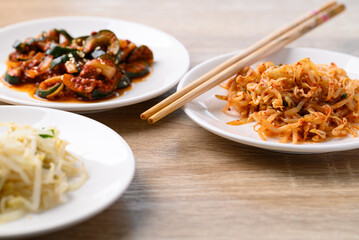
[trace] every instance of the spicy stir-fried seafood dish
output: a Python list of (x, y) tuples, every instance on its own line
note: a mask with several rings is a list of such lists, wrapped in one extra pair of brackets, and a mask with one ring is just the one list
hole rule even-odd
[(242, 70), (233, 78), (228, 81), (225, 87), (228, 91), (227, 96), (216, 96), (221, 99), (228, 100), (223, 112), (234, 111), (240, 113), (240, 119), (229, 122), (228, 124), (235, 125), (256, 121), (254, 129), (264, 141), (267, 137), (280, 137), (281, 142), (291, 141), (295, 143), (308, 141), (317, 142), (323, 141), (330, 137), (343, 137), (349, 134), (357, 137), (359, 117), (359, 80), (353, 80), (349, 78), (344, 70), (337, 67), (333, 62), (329, 65), (320, 64), (316, 65), (308, 57), (289, 65), (276, 66), (271, 62), (260, 63), (255, 70), (249, 67)]
[(131, 85), (131, 79), (146, 76), (150, 71), (150, 66), (153, 60), (153, 53), (148, 47), (143, 45), (137, 47), (132, 41), (119, 39), (111, 30), (103, 30), (96, 32), (92, 32), (91, 35), (74, 38), (64, 30), (53, 29), (47, 32), (44, 32), (34, 38), (28, 38), (24, 41), (16, 41), (13, 46), (16, 50), (10, 54), (7, 63), (7, 68), (4, 79), (8, 84), (17, 85), (25, 83), (33, 83), (37, 85), (36, 91), (36, 95), (41, 98), (55, 100), (70, 96), (86, 100), (90, 100), (108, 97), (113, 94), (116, 90), (125, 88)]

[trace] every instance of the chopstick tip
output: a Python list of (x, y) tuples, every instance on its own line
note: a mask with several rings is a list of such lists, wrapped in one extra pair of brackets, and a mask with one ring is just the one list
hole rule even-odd
[(140, 113), (140, 117), (142, 120), (146, 120), (148, 118), (146, 114), (142, 113), (141, 115)]
[(153, 124), (157, 121), (154, 121), (151, 117), (149, 119), (148, 117), (148, 122), (149, 124)]

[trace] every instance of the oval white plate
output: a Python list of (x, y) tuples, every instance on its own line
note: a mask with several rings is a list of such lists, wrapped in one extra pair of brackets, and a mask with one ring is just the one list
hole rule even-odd
[(59, 110), (45, 108), (22, 106), (0, 106), (0, 122), (14, 122), (18, 124), (28, 124), (38, 128), (49, 126), (56, 126), (60, 131), (60, 137), (70, 142), (68, 150), (83, 161), (88, 172), (89, 178), (81, 188), (75, 191), (68, 193), (70, 197), (68, 201), (52, 209), (36, 214), (30, 214), (21, 219), (6, 223), (0, 225), (0, 238), (5, 238), (27, 236), (47, 232), (68, 226), (84, 220), (98, 213), (103, 210), (111, 204), (125, 191), (132, 179), (134, 174), (135, 164), (133, 153), (127, 143), (117, 133), (106, 126), (92, 119), (76, 114)]
[[(203, 94), (183, 107), (185, 112), (191, 119), (204, 128), (222, 137), (241, 143), (270, 150), (294, 153), (318, 153), (340, 151), (359, 148), (359, 138), (350, 137), (333, 139), (320, 143), (308, 143), (300, 144), (284, 143), (279, 143), (277, 139), (268, 139), (264, 142), (253, 129), (254, 123), (251, 123), (239, 126), (232, 126), (225, 123), (237, 119), (235, 116), (231, 116), (222, 112), (222, 110), (225, 106), (226, 102), (215, 97), (215, 94), (225, 95), (227, 91), (217, 85), (216, 87)], [(287, 64), (296, 62), (305, 57), (310, 57), (313, 62), (317, 64), (330, 64), (332, 61), (340, 67), (345, 69), (351, 78), (359, 78), (359, 58), (357, 57), (331, 51), (307, 48), (286, 48), (261, 61), (272, 61), (276, 64)], [(195, 67), (184, 76), (180, 82), (177, 89), (178, 90), (234, 55), (235, 53), (224, 54), (204, 62)]]
[(111, 29), (119, 38), (128, 39), (139, 45), (146, 45), (153, 51), (154, 59), (153, 70), (146, 80), (134, 84), (132, 89), (126, 92), (121, 96), (113, 99), (92, 103), (72, 103), (50, 102), (43, 101), (32, 98), (26, 93), (12, 90), (0, 83), (0, 101), (12, 104), (30, 105), (35, 106), (47, 107), (71, 111), (82, 112), (96, 111), (110, 109), (129, 105), (144, 101), (160, 95), (175, 86), (183, 75), (188, 69), (190, 60), (189, 55), (185, 47), (177, 40), (168, 34), (148, 26), (127, 21), (116, 19), (97, 17), (57, 17), (28, 21), (8, 26), (0, 29), (0, 37), (1, 41), (0, 50), (0, 74), (2, 75), (6, 69), (5, 61), (10, 53), (13, 51), (12, 45), (15, 40), (23, 40), (29, 37), (38, 35), (43, 31), (55, 28), (67, 30), (72, 36), (76, 37), (84, 35), (89, 35), (91, 32), (103, 29)]

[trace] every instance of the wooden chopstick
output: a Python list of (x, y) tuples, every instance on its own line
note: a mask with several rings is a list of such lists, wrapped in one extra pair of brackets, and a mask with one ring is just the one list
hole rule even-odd
[(192, 90), (160, 110), (148, 118), (148, 123), (153, 124), (165, 116), (202, 94), (227, 79), (236, 74), (240, 69), (250, 65), (272, 54), (316, 27), (320, 25), (334, 17), (345, 10), (344, 4), (335, 4), (323, 12), (315, 16), (289, 31), (278, 38), (270, 42), (256, 51), (230, 66), (223, 71), (211, 78)]
[(236, 55), (210, 71), (189, 84), (179, 91), (173, 94), (160, 102), (140, 115), (141, 119), (145, 120), (155, 113), (189, 92), (193, 89), (200, 85), (207, 80), (211, 78), (245, 57), (277, 38), (301, 24), (314, 16), (319, 14), (333, 6), (337, 3), (334, 1), (329, 1), (317, 10), (306, 14), (296, 20), (288, 25), (280, 29), (260, 40), (242, 52)]

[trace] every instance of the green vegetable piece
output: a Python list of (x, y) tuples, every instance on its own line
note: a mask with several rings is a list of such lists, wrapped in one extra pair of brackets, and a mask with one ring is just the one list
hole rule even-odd
[(77, 95), (82, 98), (88, 100), (92, 100), (104, 98), (111, 95), (114, 91), (105, 92), (101, 91), (96, 88), (90, 93), (84, 93), (76, 92)]
[(18, 76), (14, 76), (10, 75), (7, 71), (5, 74), (4, 80), (5, 78), (5, 81), (9, 83), (10, 84), (17, 84), (21, 81), (20, 80)]
[(45, 138), (54, 138), (55, 134), (55, 133), (54, 129), (50, 129), (50, 130), (52, 134), (53, 135), (47, 134), (39, 134), (40, 137)]
[(38, 38), (31, 38), (25, 42), (22, 42), (18, 40), (16, 40), (12, 46), (14, 48), (18, 51), (22, 52), (22, 51), (26, 50), (25, 47), (27, 46), (31, 46), (32, 43), (46, 40), (46, 37), (44, 35), (40, 35), (42, 36)]
[(66, 30), (62, 29), (57, 30), (56, 28), (56, 31), (63, 35), (70, 43), (73, 39), (73, 38)]
[(29, 40), (28, 40), (27, 44), (31, 45), (32, 43), (36, 42), (45, 41), (46, 39), (45, 35), (43, 34), (42, 33), (41, 37), (37, 38), (32, 38)]
[(37, 88), (35, 94), (42, 98), (46, 98), (49, 95), (57, 90), (63, 83), (60, 82), (46, 89), (41, 89)]
[(345, 99), (347, 97), (347, 93), (345, 93), (341, 95), (341, 100)]
[(93, 50), (97, 47), (106, 47), (106, 53), (111, 54), (109, 55), (117, 56), (120, 52), (120, 45), (119, 41), (116, 36), (112, 31), (108, 30), (101, 30), (96, 34), (87, 38), (87, 39), (84, 46), (84, 52), (87, 53), (91, 52)]
[(60, 56), (56, 58), (52, 61), (50, 65), (50, 69), (51, 69), (56, 66), (64, 63), (69, 60), (70, 60), (71, 56), (75, 59), (79, 59), (79, 56), (77, 52), (70, 52), (70, 53)]
[(43, 98), (50, 99), (55, 97), (61, 92), (64, 87), (63, 78), (63, 76), (54, 76), (56, 77), (49, 78), (41, 82), (37, 87), (35, 94)]
[(83, 46), (84, 44), (84, 43), (89, 36), (80, 36), (82, 37), (78, 37), (72, 40), (72, 43), (74, 43), (78, 46)]
[(45, 138), (52, 138), (55, 136), (44, 134), (39, 134), (40, 137)]
[(121, 53), (119, 54), (115, 57), (115, 61), (114, 61), (116, 65), (120, 64), (121, 60), (121, 56), (122, 54)]
[(25, 44), (18, 40), (16, 40), (12, 46), (14, 48), (18, 51), (23, 51), (24, 49)]
[(121, 78), (117, 86), (117, 89), (120, 89), (125, 88), (131, 85), (131, 81), (129, 77), (124, 73), (123, 73)]
[(29, 59), (30, 58), (17, 57), (16, 60), (19, 61), (25, 61)]
[(50, 47), (45, 53), (48, 55), (52, 55), (56, 58), (62, 55), (73, 52), (77, 51), (76, 49), (66, 48), (67, 47), (62, 47), (54, 43), (51, 43)]
[(149, 61), (153, 60), (153, 54), (151, 50), (146, 46), (144, 45), (142, 45), (132, 50), (127, 57), (127, 58), (126, 62), (130, 63), (142, 60)]
[(150, 71), (150, 69), (148, 63), (144, 61), (139, 61), (137, 62), (131, 63), (127, 63), (125, 66), (126, 75), (130, 78), (136, 78), (141, 77), (149, 73)]
[(50, 65), (50, 69), (51, 69), (56, 66), (64, 63), (69, 60), (69, 59), (68, 55), (63, 55), (61, 56), (56, 58), (52, 61)]
[(91, 94), (91, 99), (97, 99), (106, 97), (112, 94), (113, 92), (114, 91), (104, 92), (103, 92), (97, 89), (94, 89), (92, 93)]

